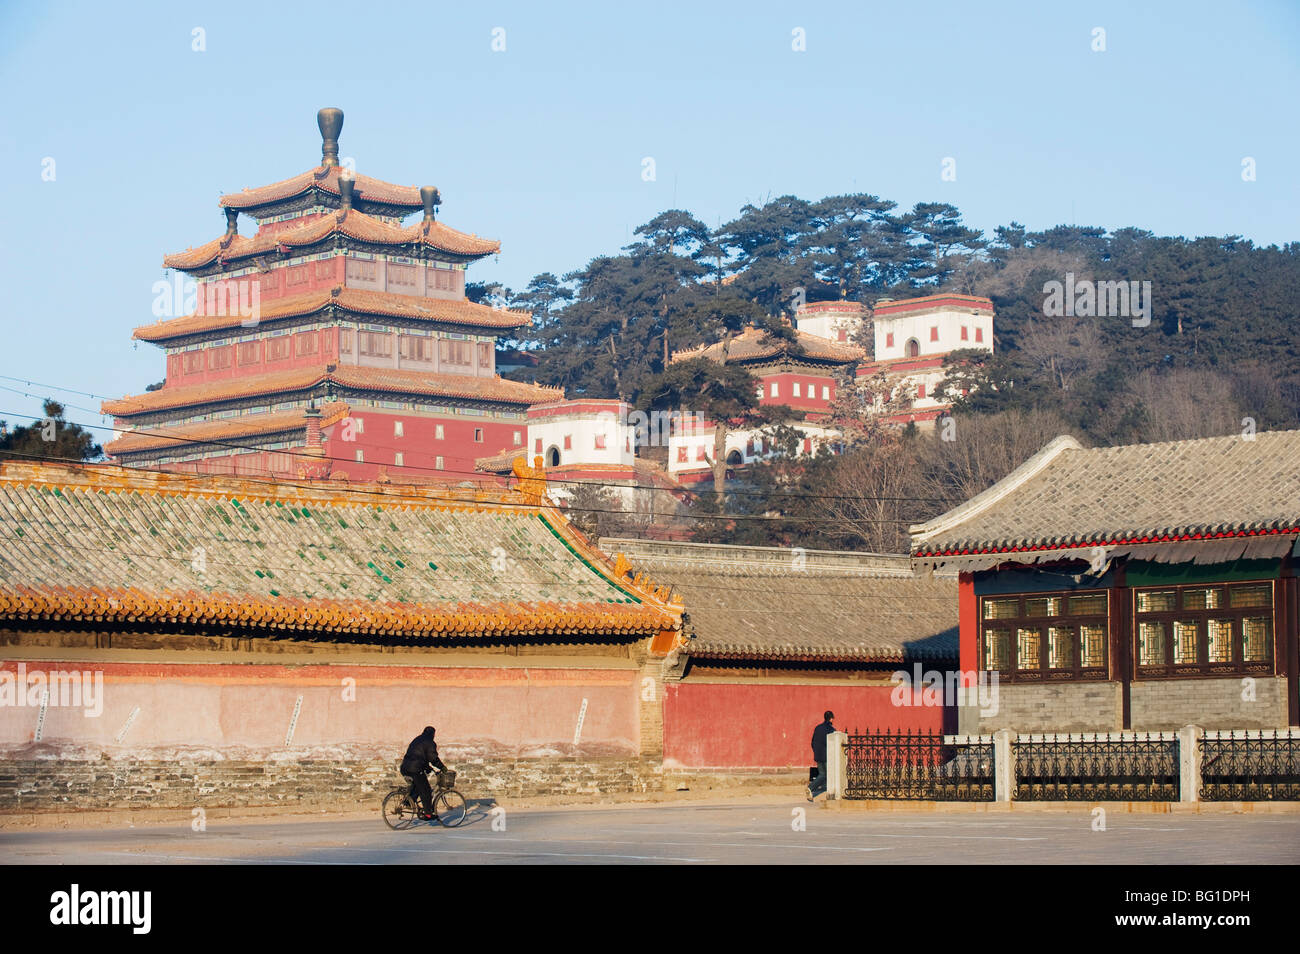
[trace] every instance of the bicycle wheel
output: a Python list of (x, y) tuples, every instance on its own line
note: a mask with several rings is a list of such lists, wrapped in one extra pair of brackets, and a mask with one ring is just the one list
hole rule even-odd
[(392, 830), (404, 830), (412, 826), (418, 819), (418, 807), (410, 796), (409, 791), (402, 788), (398, 788), (391, 791), (384, 799), (382, 805), (382, 814), (385, 822)]
[(453, 789), (449, 789), (439, 793), (434, 804), (434, 812), (439, 822), (446, 827), (453, 828), (458, 826), (464, 821), (467, 814), (467, 806), (466, 801), (460, 793)]

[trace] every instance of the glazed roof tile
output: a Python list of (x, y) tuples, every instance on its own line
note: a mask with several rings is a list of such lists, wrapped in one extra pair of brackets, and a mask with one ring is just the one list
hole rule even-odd
[(865, 359), (866, 353), (859, 347), (833, 341), (804, 332), (795, 332), (802, 352), (795, 352), (788, 341), (751, 326), (732, 338), (728, 347), (722, 342), (674, 352), (671, 361), (675, 362), (699, 358), (721, 361), (726, 347), (727, 362), (749, 362), (766, 360), (781, 355), (840, 364), (847, 364)]
[[(264, 186), (222, 196), (219, 203), (221, 207), (248, 210), (295, 197), (314, 187), (335, 196), (340, 196), (338, 181), (342, 166), (320, 166), (290, 178)], [(397, 185), (353, 172), (354, 192), (359, 200), (404, 207), (414, 211), (423, 207), (418, 187)]]
[[(520, 494), (485, 494), (455, 501), (434, 491), (374, 484), (317, 487), (246, 479), (164, 474), (98, 465), (74, 467), (6, 462), (0, 468), (0, 617), (9, 627), (47, 620), (82, 621), (98, 627), (161, 624), (263, 635), (350, 639), (362, 637), (507, 639), (526, 636), (560, 642), (595, 636), (641, 638), (680, 628), (680, 610), (613, 574), (600, 554), (588, 547), (557, 512)], [(497, 572), (502, 549), (509, 571)]]
[[(270, 300), (260, 306), (258, 322), (313, 314), (331, 305), (362, 316), (403, 317), (438, 323), (457, 324), (489, 328), (512, 329), (525, 326), (531, 322), (531, 315), (523, 311), (493, 307), (468, 301), (422, 297), (352, 288), (344, 286), (331, 290), (322, 290)], [(195, 313), (135, 328), (133, 337), (140, 340), (158, 342), (201, 332), (239, 328), (247, 319), (238, 313), (221, 316)]]
[(499, 241), (477, 237), (451, 228), (436, 220), (421, 220), (410, 226), (393, 225), (354, 209), (350, 209), (313, 218), (299, 226), (250, 238), (240, 235), (225, 235), (195, 248), (165, 256), (162, 265), (184, 271), (199, 269), (217, 262), (224, 263), (285, 249), (308, 247), (340, 234), (368, 244), (395, 246), (420, 246), (458, 256), (477, 258), (501, 251)]
[(305, 391), (324, 381), (351, 388), (436, 397), (471, 399), (526, 405), (556, 399), (562, 392), (558, 389), (526, 384), (495, 377), (486, 377), (340, 364), (332, 366), (309, 367), (198, 384), (169, 387), (100, 404), (102, 412), (120, 417), (179, 407), (207, 404), (257, 396)]
[[(128, 432), (103, 447), (107, 455), (129, 454), (141, 451), (174, 448), (182, 452), (186, 443), (223, 442), (293, 430), (305, 430), (304, 408), (283, 411), (243, 415), (238, 417), (158, 428), (147, 428)], [(321, 405), (320, 427), (327, 427), (346, 416), (350, 410), (347, 404), (340, 402)]]

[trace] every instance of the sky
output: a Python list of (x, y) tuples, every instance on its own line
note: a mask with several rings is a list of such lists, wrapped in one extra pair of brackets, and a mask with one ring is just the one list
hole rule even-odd
[(667, 208), (685, 208), (713, 227), (730, 220), (747, 204), (790, 193), (809, 200), (850, 192), (870, 192), (907, 208), (921, 201), (951, 201), (980, 230), (1017, 221), (1035, 230), (1063, 223), (1142, 228), (1164, 235), (1241, 235), (1263, 246), (1300, 240), (1300, 2), (1124, 2), (566, 3), (25, 3), (0, 2), (0, 172), (13, 188), (0, 205), (0, 278), (5, 298), (0, 357), (0, 418), (24, 424), (48, 395), (66, 402), (70, 419), (101, 426), (98, 397), (139, 393), (164, 376), (162, 351), (131, 339), (131, 329), (149, 322), (163, 255), (206, 242), (225, 231), (218, 196), (290, 177), (319, 163), (318, 108), (337, 105), (346, 113), (339, 152), (362, 172), (393, 183), (438, 186), (444, 223), (502, 241), (501, 255), (470, 267), (469, 278), (521, 288), (539, 271), (563, 274), (630, 242), (635, 228)]

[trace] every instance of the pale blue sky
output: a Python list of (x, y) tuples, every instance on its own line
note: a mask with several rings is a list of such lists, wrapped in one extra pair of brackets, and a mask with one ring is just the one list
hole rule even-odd
[[(12, 190), (0, 205), (0, 274), (5, 296), (0, 373), (101, 394), (137, 393), (164, 374), (160, 350), (130, 340), (131, 328), (148, 321), (163, 254), (208, 241), (224, 229), (218, 195), (296, 175), (319, 161), (316, 109), (335, 104), (347, 113), (340, 149), (361, 171), (396, 183), (439, 186), (444, 222), (503, 241), (502, 255), (472, 267), (470, 277), (520, 287), (538, 271), (565, 272), (628, 242), (631, 230), (667, 207), (687, 208), (712, 226), (768, 196), (872, 192), (906, 207), (920, 201), (951, 201), (985, 231), (1015, 219), (1035, 229), (1070, 221), (1191, 236), (1236, 233), (1262, 244), (1296, 241), (1300, 219), (1300, 3), (862, 3), (322, 3), (4, 4), (0, 9), (0, 78), (5, 98), (0, 168)], [(40, 401), (0, 389), (0, 418), (36, 412)], [(957, 182), (939, 179), (943, 158), (956, 158)], [(1258, 181), (1242, 182), (1241, 161), (1256, 159)], [(1091, 51), (1093, 28), (1106, 29), (1106, 52)], [(643, 157), (655, 158), (657, 181), (641, 179)], [(55, 182), (41, 181), (43, 158), (55, 159)], [(505, 52), (491, 50), (494, 27), (505, 28)], [(805, 31), (807, 51), (792, 51), (793, 29)], [(191, 50), (195, 27), (205, 30), (206, 51)], [(96, 409), (98, 400), (48, 393)]]

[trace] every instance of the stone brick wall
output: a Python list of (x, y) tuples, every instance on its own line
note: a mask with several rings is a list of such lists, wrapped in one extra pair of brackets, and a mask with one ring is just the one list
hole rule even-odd
[(1050, 685), (998, 685), (996, 714), (981, 715), (978, 708), (963, 707), (959, 715), (959, 732), (966, 734), (985, 734), (1006, 728), (1022, 733), (1043, 732), (1114, 731), (1122, 728), (1122, 688), (1119, 683), (1097, 682), (1093, 683), (1065, 683)]
[[(1286, 681), (1284, 677), (1253, 677), (1253, 700), (1242, 696), (1249, 693), (1241, 677), (1222, 679), (1138, 680), (1130, 686), (1130, 728), (1136, 731), (1168, 731), (1194, 724), (1209, 729), (1285, 728), (1288, 724), (1286, 704)], [(999, 685), (997, 714), (982, 717), (977, 709), (965, 707), (959, 712), (958, 732), (971, 734), (990, 733), (1006, 727), (1022, 733), (1042, 732), (1114, 731), (1122, 728), (1122, 685), (1117, 683), (1068, 683), (1053, 685)]]
[[(260, 806), (341, 807), (372, 803), (377, 811), (383, 794), (403, 781), (393, 760), (344, 761), (332, 760), (254, 761), (184, 759), (173, 761), (120, 760), (78, 761), (23, 759), (0, 762), (0, 811), (58, 811), (144, 808), (182, 810)], [(558, 757), (549, 759), (458, 760), (456, 788), (469, 800), (566, 795), (582, 796), (661, 791), (666, 787), (659, 765), (637, 759)]]
[(1152, 680), (1132, 683), (1130, 698), (1132, 721), (1134, 730), (1166, 730), (1192, 724), (1210, 729), (1283, 728), (1287, 726), (1286, 683), (1285, 677), (1252, 677), (1249, 687), (1242, 677), (1219, 679)]

